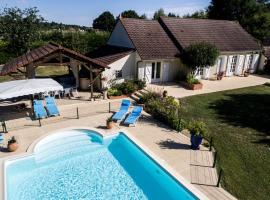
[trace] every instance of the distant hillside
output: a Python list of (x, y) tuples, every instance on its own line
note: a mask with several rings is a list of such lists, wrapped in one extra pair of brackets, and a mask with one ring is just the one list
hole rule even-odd
[(42, 25), (42, 29), (47, 30), (73, 30), (71, 29), (76, 30), (81, 30), (85, 31), (90, 30), (90, 28), (85, 26), (75, 25), (66, 24), (54, 22), (43, 22)]

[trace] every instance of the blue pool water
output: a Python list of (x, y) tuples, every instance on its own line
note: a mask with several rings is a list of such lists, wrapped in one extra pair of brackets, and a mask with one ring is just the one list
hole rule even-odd
[(58, 200), (63, 199), (116, 200), (141, 200), (145, 199), (162, 200), (193, 200), (197, 198), (169, 175), (157, 164), (123, 134), (110, 138), (104, 140), (92, 131), (78, 130), (71, 131), (76, 134), (72, 136), (49, 141), (39, 146), (34, 156), (21, 159), (7, 164), (6, 169), (7, 200)]

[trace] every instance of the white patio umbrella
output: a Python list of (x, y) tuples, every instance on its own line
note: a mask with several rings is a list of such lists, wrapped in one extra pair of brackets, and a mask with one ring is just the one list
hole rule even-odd
[(57, 82), (52, 79), (48, 78), (44, 79), (35, 79), (19, 80), (1, 83), (0, 84), (0, 100), (8, 99), (27, 95), (33, 95), (33, 94), (49, 92), (54, 91), (63, 91), (63, 86), (61, 85)]

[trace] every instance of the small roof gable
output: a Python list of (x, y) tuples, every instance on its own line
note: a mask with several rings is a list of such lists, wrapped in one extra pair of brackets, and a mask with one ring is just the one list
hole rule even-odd
[(140, 56), (142, 60), (161, 59), (169, 59), (173, 58), (178, 57), (180, 53), (179, 51), (167, 34), (161, 26), (158, 21), (154, 20), (147, 20), (127, 18), (121, 18), (120, 21), (124, 27)]
[(249, 34), (242, 28), (238, 22), (232, 21), (220, 20), (198, 19), (187, 19), (175, 18), (161, 17), (160, 22), (165, 29), (182, 48), (186, 48), (188, 46), (192, 43), (197, 42), (208, 42), (216, 45), (219, 50), (225, 52), (232, 51), (230, 52), (239, 51), (254, 51), (261, 50), (259, 43)]
[(7, 75), (8, 73), (15, 72), (19, 68), (41, 60), (42, 59), (47, 57), (55, 53), (62, 53), (74, 59), (76, 59), (80, 61), (92, 64), (97, 66), (101, 68), (107, 68), (109, 67), (105, 64), (99, 61), (97, 61), (77, 52), (54, 43), (49, 43), (45, 45), (36, 49), (34, 49), (24, 54), (23, 55), (13, 59), (6, 63), (2, 68), (0, 75)]
[(135, 51), (136, 50), (128, 48), (122, 47), (109, 45), (105, 45), (92, 52), (86, 54), (86, 56), (106, 64), (108, 65), (126, 56)]

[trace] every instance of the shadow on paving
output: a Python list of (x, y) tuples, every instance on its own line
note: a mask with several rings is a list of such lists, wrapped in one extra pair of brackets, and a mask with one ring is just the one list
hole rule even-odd
[(270, 120), (270, 95), (268, 94), (262, 95), (264, 94), (231, 94), (225, 96), (229, 98), (219, 100), (211, 104), (210, 108), (215, 110), (219, 118), (225, 122), (230, 124), (230, 125), (250, 128), (254, 129), (259, 132), (258, 137), (265, 137), (257, 140), (256, 143), (266, 144), (270, 144), (270, 124), (269, 126)]
[(168, 140), (170, 139), (167, 140), (158, 142), (157, 144), (163, 149), (177, 149), (190, 150), (191, 146), (190, 148), (190, 145), (179, 143), (172, 140)]

